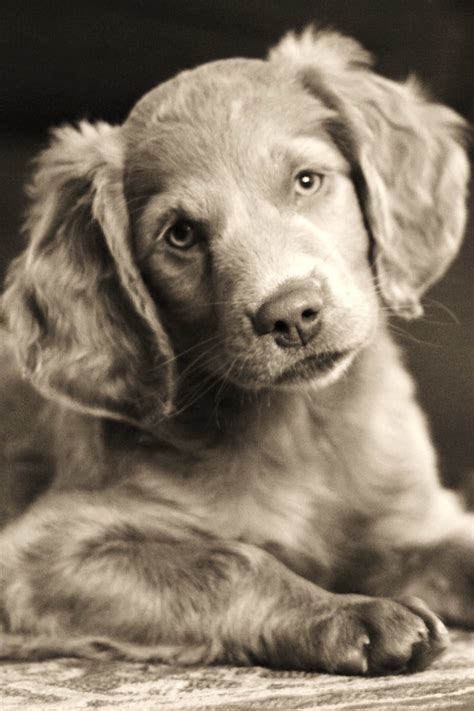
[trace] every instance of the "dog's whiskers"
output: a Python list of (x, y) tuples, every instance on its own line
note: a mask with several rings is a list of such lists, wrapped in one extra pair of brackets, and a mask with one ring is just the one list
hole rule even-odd
[[(193, 372), (198, 364), (207, 360), (208, 364), (218, 360), (221, 356), (220, 350), (217, 354), (215, 351), (222, 346), (226, 339), (218, 339), (215, 343), (207, 349), (200, 353), (187, 364), (179, 374), (178, 381), (183, 382), (189, 374)], [(209, 358), (212, 354), (213, 358)]]
[[(447, 314), (450, 318), (452, 323), (459, 325), (461, 324), (460, 320), (452, 310), (447, 306), (441, 302), (430, 297), (425, 297), (423, 300), (423, 305), (436, 308), (442, 311)], [(441, 326), (445, 322), (440, 322), (428, 321), (430, 323), (440, 323)]]
[(440, 348), (442, 344), (424, 340), (415, 336), (407, 331), (401, 327), (397, 325), (392, 324), (388, 324), (388, 328), (390, 331), (398, 336), (405, 338), (417, 344), (422, 345), (428, 346), (434, 348)]
[(184, 356), (210, 342), (219, 340), (220, 341), (224, 340), (217, 335), (213, 335), (213, 336), (198, 342), (183, 351), (176, 354), (170, 358), (160, 363), (160, 366), (169, 364), (169, 363), (177, 361)]

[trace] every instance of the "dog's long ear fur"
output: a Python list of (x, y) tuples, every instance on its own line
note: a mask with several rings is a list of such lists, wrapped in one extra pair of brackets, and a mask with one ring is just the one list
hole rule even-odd
[(129, 239), (128, 215), (122, 190), (122, 152), (120, 130), (103, 123), (92, 125), (83, 121), (78, 128), (67, 126), (55, 130), (50, 146), (37, 158), (37, 168), (30, 187), (31, 205), (25, 227), (29, 241), (25, 252), (13, 263), (8, 275), (3, 305), (12, 339), (25, 374), (46, 395), (67, 400), (69, 404), (84, 411), (151, 425), (155, 418), (171, 409), (174, 378), (170, 344), (160, 324), (154, 304), (136, 268)]
[(469, 170), (467, 158), (461, 144), (464, 122), (455, 112), (443, 106), (429, 102), (413, 79), (401, 84), (384, 78), (372, 72), (370, 55), (355, 41), (334, 32), (317, 32), (310, 27), (300, 37), (289, 33), (271, 53), (270, 59), (293, 69), (306, 88), (324, 100), (333, 108), (347, 130), (346, 149), (349, 142), (365, 181), (364, 197), (366, 218), (376, 245), (376, 263), (379, 286), (386, 303), (399, 315), (410, 318), (422, 315), (420, 296), (443, 273), (458, 251), (465, 224), (465, 197)]

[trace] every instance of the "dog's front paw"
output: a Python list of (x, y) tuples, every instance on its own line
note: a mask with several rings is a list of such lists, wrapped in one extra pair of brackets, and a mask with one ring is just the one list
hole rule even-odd
[(407, 671), (416, 671), (426, 668), (449, 644), (448, 632), (443, 624), (427, 607), (422, 601), (416, 598), (404, 598), (397, 600), (385, 598), (362, 598), (348, 595), (349, 600), (342, 602), (334, 614), (314, 625), (314, 634), (317, 639), (323, 668), (329, 672), (348, 674), (373, 674), (396, 673)]
[(442, 544), (421, 556), (423, 563), (419, 568), (406, 588), (409, 593), (423, 598), (432, 609), (450, 624), (468, 628), (474, 629), (474, 519), (471, 520), (470, 540), (453, 541)]

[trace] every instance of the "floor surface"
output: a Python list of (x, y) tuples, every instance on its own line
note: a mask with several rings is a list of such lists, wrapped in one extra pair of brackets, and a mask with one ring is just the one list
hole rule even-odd
[(173, 711), (195, 710), (242, 711), (281, 709), (288, 711), (295, 709), (370, 711), (409, 709), (437, 710), (454, 709), (465, 711), (474, 711), (474, 632), (452, 631), (452, 645), (442, 658), (425, 671), (416, 674), (367, 678), (293, 672), (277, 672), (262, 668), (206, 667), (183, 668), (118, 662), (106, 663), (74, 659), (61, 659), (44, 662), (24, 663), (4, 663), (0, 665), (0, 708), (4, 711), (37, 711), (91, 709), (138, 711), (158, 710)]

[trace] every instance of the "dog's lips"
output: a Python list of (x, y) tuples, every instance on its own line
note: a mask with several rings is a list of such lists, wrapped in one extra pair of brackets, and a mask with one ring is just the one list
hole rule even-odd
[(310, 379), (329, 372), (350, 353), (347, 349), (342, 351), (327, 351), (304, 358), (281, 373), (275, 381), (275, 384), (286, 384), (295, 380)]

